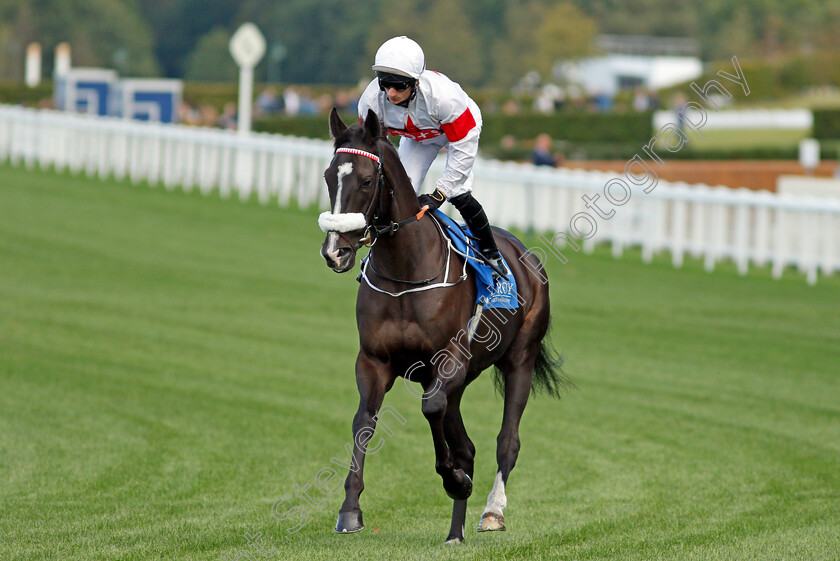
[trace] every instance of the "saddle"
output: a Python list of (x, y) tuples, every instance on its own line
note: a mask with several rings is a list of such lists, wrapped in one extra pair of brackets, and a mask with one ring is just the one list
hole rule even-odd
[[(436, 209), (429, 214), (432, 219), (436, 220), (452, 243), (456, 251), (465, 258), (469, 266), (473, 269), (477, 287), (477, 301), (483, 308), (518, 309), (519, 305), (516, 295), (516, 282), (513, 274), (509, 273), (507, 277), (496, 280), (492, 269), (487, 263), (484, 256), (478, 251), (476, 238), (465, 225), (459, 224), (441, 211)], [(505, 259), (508, 272), (512, 270)]]

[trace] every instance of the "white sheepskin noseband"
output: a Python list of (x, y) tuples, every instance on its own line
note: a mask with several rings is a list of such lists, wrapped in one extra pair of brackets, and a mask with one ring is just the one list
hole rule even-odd
[(333, 232), (338, 232), (342, 233), (355, 231), (364, 229), (367, 225), (365, 217), (362, 213), (344, 213), (334, 214), (328, 211), (323, 213), (319, 216), (318, 223), (320, 228), (324, 233)]

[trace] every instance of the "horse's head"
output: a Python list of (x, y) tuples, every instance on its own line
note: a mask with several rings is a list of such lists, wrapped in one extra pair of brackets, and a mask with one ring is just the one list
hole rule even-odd
[(369, 111), (363, 125), (355, 124), (347, 128), (334, 107), (330, 114), (330, 129), (336, 151), (334, 158), (324, 174), (329, 193), (332, 210), (321, 214), (318, 224), (327, 235), (320, 251), (328, 267), (339, 273), (346, 272), (354, 266), (356, 252), (363, 244), (366, 231), (373, 221), (384, 190), (384, 180), (378, 144), (381, 134), (379, 119), (373, 111)]

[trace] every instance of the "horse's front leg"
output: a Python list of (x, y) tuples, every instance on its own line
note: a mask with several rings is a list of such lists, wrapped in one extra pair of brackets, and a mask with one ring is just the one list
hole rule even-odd
[(432, 435), (436, 459), (436, 471), (442, 477), (444, 489), (449, 497), (455, 500), (465, 500), (471, 495), (472, 489), (471, 477), (461, 468), (457, 466), (446, 440), (445, 419), (450, 396), (464, 385), (466, 373), (466, 364), (456, 359), (436, 362), (433, 357), (433, 362), (437, 367), (431, 383), (424, 388), (425, 392), (423, 396), (422, 411), (429, 423)]
[[(377, 359), (362, 352), (358, 355), (356, 363), (356, 377), (360, 400), (359, 407), (353, 421), (353, 431), (351, 444), (353, 451), (350, 460), (349, 472), (345, 482), (345, 499), (340, 509), (335, 529), (339, 533), (352, 533), (364, 529), (361, 509), (359, 505), (359, 498), (364, 488), (363, 475), (365, 449), (358, 444), (365, 441), (365, 435), (372, 434), (376, 424), (376, 415), (382, 403), (389, 384), (390, 368)], [(369, 433), (363, 429), (370, 429)]]

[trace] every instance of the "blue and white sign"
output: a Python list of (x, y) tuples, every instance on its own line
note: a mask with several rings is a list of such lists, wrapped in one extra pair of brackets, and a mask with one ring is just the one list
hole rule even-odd
[(109, 104), (113, 89), (118, 79), (117, 72), (113, 70), (96, 68), (72, 68), (65, 74), (57, 78), (55, 91), (56, 97), (56, 107), (62, 110), (102, 116), (110, 115)]
[(183, 84), (180, 80), (160, 79), (123, 79), (117, 83), (111, 114), (131, 119), (165, 123), (174, 123), (178, 121), (178, 110), (182, 97)]

